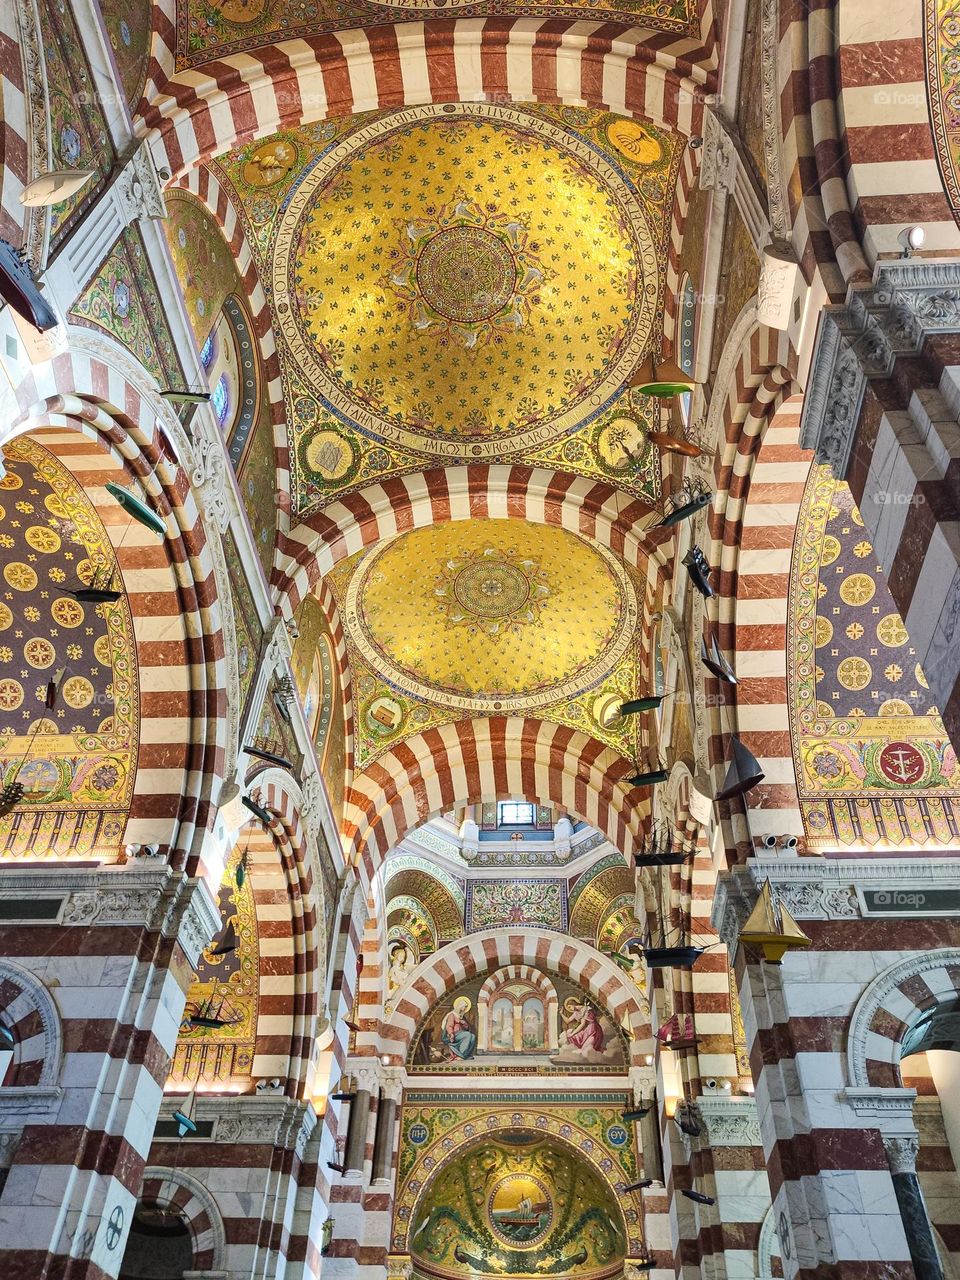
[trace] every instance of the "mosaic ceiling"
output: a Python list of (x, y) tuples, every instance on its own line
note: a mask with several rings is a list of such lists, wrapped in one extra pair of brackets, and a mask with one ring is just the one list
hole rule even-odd
[(450, 13), (457, 17), (513, 15), (535, 17), (587, 18), (593, 21), (638, 22), (662, 31), (695, 34), (698, 28), (698, 12), (693, 0), (620, 0), (616, 3), (597, 4), (584, 0), (528, 0), (524, 3), (511, 3), (503, 0), (385, 0), (237, 0), (177, 0), (177, 69), (203, 64), (231, 53), (279, 41), (356, 27), (418, 20)]
[[(136, 772), (139, 714), (135, 638), (127, 599), (108, 604), (80, 603), (69, 593), (99, 573), (101, 582), (116, 566), (113, 549), (99, 516), (82, 489), (54, 455), (27, 436), (4, 447), (5, 476), (0, 482), (0, 545), (3, 549), (0, 600), (0, 768), (5, 786), (16, 780), (26, 788), (23, 802), (7, 817), (0, 819), (0, 850), (5, 856), (37, 858), (58, 855), (114, 860), (121, 845)], [(47, 684), (62, 665), (64, 670), (55, 707), (45, 710)]]
[(234, 187), (261, 274), (270, 282), (291, 434), (292, 497), (301, 517), (341, 493), (392, 472), (470, 461), (523, 460), (609, 478), (652, 505), (659, 492), (659, 454), (644, 444), (655, 410), (648, 399), (621, 395), (623, 383), (662, 326), (662, 274), (681, 147), (677, 135), (600, 111), (555, 107), (507, 108), (480, 103), (379, 112), (274, 136), (239, 151), (217, 172)]
[(949, 205), (955, 219), (960, 223), (960, 118), (956, 109), (957, 95), (960, 90), (960, 24), (955, 3), (951, 0), (924, 0), (925, 67), (931, 122), (933, 128), (938, 164)]
[(898, 848), (919, 842), (954, 844), (960, 835), (960, 768), (906, 629), (898, 612), (848, 487), (834, 479), (828, 466), (813, 466), (804, 496), (791, 575), (789, 666), (794, 714), (793, 747), (808, 843), (814, 847), (893, 845)]
[(536, 1133), (519, 1133), (486, 1139), (440, 1167), (420, 1198), (410, 1225), (410, 1250), (417, 1273), (431, 1275), (610, 1275), (622, 1268), (626, 1245), (623, 1217), (609, 1183), (569, 1147)]
[(628, 570), (604, 549), (560, 528), (518, 521), (490, 520), (429, 526), (394, 538), (343, 562), (328, 576), (345, 624), (354, 687), (358, 692), (357, 746), (359, 766), (402, 737), (448, 720), (479, 715), (532, 713), (580, 728), (632, 756), (637, 716), (605, 729), (604, 711), (633, 693), (638, 684), (638, 590)]

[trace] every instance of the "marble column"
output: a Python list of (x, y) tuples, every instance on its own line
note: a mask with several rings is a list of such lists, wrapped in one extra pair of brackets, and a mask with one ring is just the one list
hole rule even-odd
[(402, 1085), (399, 1080), (385, 1079), (382, 1081), (373, 1156), (372, 1177), (373, 1183), (389, 1183), (391, 1178), (395, 1143), (396, 1123), (402, 1092)]
[(367, 1132), (371, 1109), (371, 1091), (369, 1087), (360, 1087), (360, 1083), (350, 1106), (347, 1140), (344, 1157), (344, 1173), (362, 1175), (364, 1164)]
[(886, 1137), (884, 1143), (897, 1199), (917, 1280), (944, 1280), (944, 1275), (916, 1171), (916, 1161), (919, 1150), (919, 1135)]

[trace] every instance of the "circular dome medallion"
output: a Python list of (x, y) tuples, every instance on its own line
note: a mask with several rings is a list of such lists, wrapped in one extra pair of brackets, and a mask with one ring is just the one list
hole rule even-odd
[(456, 600), (466, 612), (485, 618), (503, 618), (515, 613), (526, 604), (530, 596), (530, 583), (522, 571), (510, 563), (490, 563), (480, 560), (467, 565), (457, 573), (453, 583), (453, 590)]
[(418, 256), (416, 267), (416, 281), (426, 301), (439, 313), (453, 322), (470, 324), (484, 321), (497, 314), (509, 301), (517, 286), (517, 268), (508, 246), (490, 231), (478, 226), (455, 226), (441, 230), (429, 240)]
[(488, 1198), (489, 1225), (497, 1238), (514, 1248), (524, 1249), (533, 1247), (543, 1239), (553, 1223), (553, 1199), (544, 1181), (527, 1173), (515, 1173), (504, 1177), (495, 1184)]
[(410, 531), (385, 542), (362, 561), (349, 582), (345, 613), (347, 629), (368, 665), (400, 692), (457, 710), (510, 714), (546, 706), (596, 688), (624, 660), (639, 619), (635, 589), (622, 564), (604, 549), (560, 528), (507, 520), (457, 521)]
[(389, 112), (331, 144), (302, 176), (281, 212), (273, 248), (273, 285), (277, 321), (292, 364), (337, 413), (371, 439), (452, 461), (468, 450), (472, 460), (510, 456), (570, 434), (613, 401), (649, 344), (658, 306), (657, 249), (644, 207), (613, 165), (577, 135), (532, 112), (485, 103), (434, 105)]

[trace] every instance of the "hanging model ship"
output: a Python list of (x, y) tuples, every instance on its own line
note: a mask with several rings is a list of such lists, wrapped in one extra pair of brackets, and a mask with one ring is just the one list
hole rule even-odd
[(812, 943), (773, 891), (768, 878), (762, 886), (757, 903), (739, 934), (739, 941), (760, 950), (766, 962), (779, 965), (786, 951), (807, 947)]

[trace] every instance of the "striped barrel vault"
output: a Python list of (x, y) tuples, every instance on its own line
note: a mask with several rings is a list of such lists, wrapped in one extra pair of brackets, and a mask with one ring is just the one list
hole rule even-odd
[[(704, 683), (710, 717), (709, 760), (715, 783), (719, 786), (726, 770), (729, 734), (743, 728), (748, 747), (753, 732), (765, 735), (754, 742), (765, 756), (772, 752), (766, 792), (751, 793), (756, 808), (797, 809), (789, 735), (760, 727), (774, 722), (766, 706), (785, 703), (785, 657), (779, 658), (781, 685), (770, 681), (760, 653), (771, 648), (777, 633), (763, 627), (779, 625), (777, 606), (766, 601), (785, 597), (789, 571), (789, 552), (780, 545), (787, 534), (778, 511), (784, 495), (778, 485), (784, 456), (773, 453), (761, 479), (774, 490), (757, 494), (768, 501), (757, 517), (750, 502), (754, 475), (766, 432), (795, 385), (783, 360), (788, 357), (783, 336), (762, 326), (755, 328), (743, 346), (726, 397), (723, 415), (723, 442), (716, 458), (714, 483), (717, 496), (710, 516), (711, 564), (719, 567), (716, 598), (710, 605), (710, 628), (715, 627), (719, 646), (743, 683), (732, 687), (707, 674)], [(724, 806), (730, 813), (723, 818), (726, 847), (744, 856), (753, 852), (741, 802), (733, 801)], [(773, 556), (786, 566), (770, 575)], [(772, 523), (754, 535), (759, 520)]]
[(19, 247), (26, 213), (19, 201), (19, 195), (28, 180), (28, 103), (25, 90), (25, 70), (21, 55), (22, 42), (18, 23), (16, 3), (5, 3), (0, 10), (0, 237)]
[(147, 84), (152, 96), (137, 126), (148, 137), (158, 167), (167, 167), (174, 177), (236, 146), (278, 130), (370, 110), (452, 101), (561, 102), (598, 107), (647, 119), (690, 136), (701, 132), (704, 91), (712, 91), (713, 44), (610, 24), (549, 20), (495, 18), (408, 22), (285, 42), (250, 53), (227, 56), (200, 69), (180, 72), (160, 85)]
[(254, 779), (250, 787), (258, 802), (276, 816), (268, 832), (257, 822), (250, 823), (248, 853), (260, 941), (261, 970), (260, 1009), (252, 1076), (284, 1079), (288, 1097), (301, 1096), (312, 1049), (325, 958), (322, 953), (321, 924), (324, 917), (323, 887), (313, 875), (296, 801), (279, 770), (270, 770)]
[(882, 254), (900, 254), (899, 231), (917, 223), (925, 229), (924, 251), (940, 256), (960, 252), (960, 231), (947, 199), (938, 168), (925, 79), (923, 34), (924, 4), (874, 4), (866, 0), (845, 0), (838, 7), (840, 113), (843, 123), (847, 165), (846, 180), (855, 223), (869, 261)]
[(793, 242), (809, 283), (819, 271), (829, 296), (840, 301), (848, 284), (867, 281), (877, 255), (899, 254), (898, 232), (918, 222), (927, 230), (926, 250), (938, 255), (960, 251), (960, 236), (940, 180), (928, 112), (922, 30), (924, 5), (875, 5), (866, 0), (825, 0), (813, 7), (804, 0), (780, 0), (776, 59), (782, 136), (781, 164), (793, 225)]
[[(158, 829), (185, 859), (188, 875), (201, 868), (200, 838), (216, 819), (212, 800), (223, 772), (228, 732), (224, 638), (212, 554), (193, 492), (164, 424), (167, 406), (152, 404), (115, 364), (84, 349), (88, 333), (72, 331), (72, 351), (33, 369), (16, 390), (23, 415), (4, 438), (51, 426), (62, 433), (64, 427), (100, 443), (146, 490), (167, 523), (163, 563), (150, 562), (150, 589), (140, 602), (133, 600), (142, 681), (156, 667), (156, 701), (141, 704), (148, 724), (140, 730), (142, 743), (156, 749), (156, 788), (140, 826), (132, 825), (128, 839), (133, 842), (156, 842)], [(171, 626), (175, 635), (190, 637), (179, 651), (180, 671), (167, 644)], [(162, 761), (183, 758), (182, 769), (166, 771)], [(211, 879), (219, 884), (219, 868), (211, 869)], [(114, 509), (107, 524), (117, 523)]]
[(338, 500), (295, 527), (280, 543), (272, 585), (275, 597), (291, 614), (324, 576), (341, 560), (398, 533), (450, 520), (515, 518), (555, 525), (592, 538), (637, 568), (645, 565), (645, 574), (661, 587), (671, 569), (673, 539), (666, 540), (663, 533), (644, 536), (643, 526), (652, 518), (647, 505), (603, 482), (532, 466), (506, 464), (458, 466), (390, 478)]
[(743, 476), (742, 503), (735, 569), (731, 570), (736, 593), (730, 627), (739, 683), (735, 690), (737, 728), (745, 744), (760, 761), (766, 779), (745, 797), (750, 811), (750, 832), (755, 843), (767, 834), (803, 836), (790, 734), (791, 713), (788, 694), (787, 643), (788, 596), (795, 530), (812, 455), (798, 446), (802, 397), (795, 396), (781, 402), (769, 420), (749, 472)]
[(410, 738), (355, 775), (346, 797), (342, 827), (344, 845), (366, 885), (370, 885), (388, 851), (396, 847), (408, 832), (431, 817), (462, 804), (513, 797), (557, 806), (598, 828), (629, 859), (632, 855), (649, 806), (637, 802), (623, 784), (635, 766), (606, 746), (574, 729), (531, 718), (492, 717), (443, 725)]

